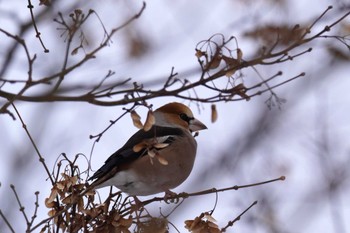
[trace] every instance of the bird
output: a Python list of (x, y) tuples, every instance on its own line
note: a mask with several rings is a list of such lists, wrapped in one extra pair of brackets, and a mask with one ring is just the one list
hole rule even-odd
[(131, 136), (129, 140), (118, 150), (107, 159), (102, 167), (97, 170), (89, 179), (94, 181), (90, 184), (96, 189), (108, 186), (114, 186), (123, 192), (133, 196), (146, 196), (165, 192), (165, 196), (173, 193), (171, 190), (184, 182), (190, 174), (194, 165), (197, 148), (197, 143), (195, 139), (196, 134), (201, 130), (207, 129), (206, 125), (194, 117), (192, 111), (186, 105), (176, 102), (171, 102), (160, 107), (153, 112), (154, 122), (149, 129), (141, 129)]

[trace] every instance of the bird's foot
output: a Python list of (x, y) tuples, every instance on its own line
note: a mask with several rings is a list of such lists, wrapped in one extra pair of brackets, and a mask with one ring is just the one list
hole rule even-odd
[(176, 195), (178, 194), (169, 190), (167, 190), (166, 192), (165, 190), (164, 200), (167, 204), (172, 203), (173, 203), (177, 204), (179, 201), (179, 197)]
[(137, 196), (133, 196), (134, 202), (134, 204), (132, 204), (131, 208), (133, 211), (137, 211), (143, 208), (144, 207), (143, 202), (138, 199)]

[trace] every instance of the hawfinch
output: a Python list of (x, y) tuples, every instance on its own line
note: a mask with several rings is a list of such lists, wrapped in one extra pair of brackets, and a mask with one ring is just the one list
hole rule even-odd
[(189, 108), (182, 104), (174, 102), (164, 105), (153, 112), (155, 122), (149, 130), (141, 129), (137, 132), (118, 150), (107, 159), (104, 164), (89, 180), (97, 179), (91, 184), (95, 188), (99, 188), (107, 186), (115, 186), (122, 191), (134, 196), (143, 196), (150, 195), (162, 192), (171, 193), (170, 189), (177, 187), (186, 180), (192, 170), (196, 155), (197, 143), (191, 133), (208, 128), (203, 123), (193, 117), (193, 114)]

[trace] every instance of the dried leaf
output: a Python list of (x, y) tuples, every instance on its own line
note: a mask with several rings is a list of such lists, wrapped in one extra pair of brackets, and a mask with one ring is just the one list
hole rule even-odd
[(222, 58), (226, 64), (227, 67), (234, 67), (239, 65), (240, 63), (241, 62), (237, 59), (223, 55)]
[(75, 184), (74, 187), (75, 190), (81, 190), (82, 191), (85, 186), (85, 184)]
[(70, 180), (73, 185), (75, 185), (76, 184), (78, 180), (78, 176), (72, 176), (74, 177), (70, 177)]
[(53, 187), (51, 190), (51, 192), (49, 198), (46, 198), (45, 203), (45, 204), (48, 203), (52, 203), (54, 201), (58, 194), (58, 191), (56, 187)]
[(147, 144), (144, 142), (140, 142), (142, 143), (139, 143), (134, 146), (133, 145), (133, 150), (136, 154), (137, 153), (146, 148), (147, 148)]
[(216, 229), (219, 229), (218, 225), (213, 222), (209, 221), (207, 223), (208, 227)]
[(56, 210), (55, 209), (51, 209), (48, 213), (49, 216), (52, 217), (56, 214)]
[(216, 56), (212, 56), (209, 62), (205, 65), (204, 69), (214, 69), (218, 68), (221, 62), (222, 58), (222, 56), (220, 55), (214, 55)]
[(225, 74), (226, 77), (232, 77), (236, 71), (236, 69), (229, 69)]
[(51, 0), (40, 0), (39, 2), (39, 6), (42, 5), (46, 6), (50, 6), (51, 4)]
[(68, 196), (62, 199), (62, 203), (67, 205), (73, 203), (73, 199), (72, 195), (68, 195)]
[(56, 183), (56, 185), (57, 189), (62, 190), (66, 187), (65, 186), (66, 181), (64, 180), (62, 181), (60, 181)]
[(165, 166), (168, 165), (168, 161), (163, 157), (159, 155), (158, 154), (157, 158), (160, 164), (165, 165)]
[(55, 205), (56, 204), (55, 201), (50, 201), (49, 198), (46, 198), (45, 201), (45, 206), (48, 208), (53, 208)]
[(165, 218), (156, 218), (152, 217), (146, 221), (139, 223), (138, 224), (138, 231), (136, 232), (149, 233), (165, 233), (169, 232), (168, 229), (168, 220)]
[(148, 155), (152, 158), (153, 158), (158, 154), (156, 150), (150, 149), (152, 150), (148, 150)]
[(95, 190), (90, 190), (86, 192), (85, 195), (85, 196), (89, 196), (89, 199), (91, 197), (95, 197), (93, 196), (97, 193), (96, 192)]
[(213, 223), (218, 221), (215, 220), (217, 219), (215, 219), (209, 214), (204, 214), (204, 217), (203, 218), (208, 219), (206, 220)]
[(150, 130), (155, 123), (155, 118), (153, 113), (150, 109), (147, 115), (147, 118), (143, 128), (146, 132)]
[(237, 70), (233, 67), (237, 67), (240, 63), (240, 61), (234, 58), (225, 56), (223, 54), (223, 57), (222, 57), (224, 61), (225, 62), (227, 67), (227, 71), (225, 75), (228, 77), (231, 77), (236, 71)]
[(128, 45), (128, 56), (131, 58), (137, 58), (141, 57), (145, 55), (149, 49), (149, 44), (150, 44), (146, 37), (147, 36), (139, 36), (134, 34), (136, 33), (126, 33)]
[(218, 115), (217, 111), (216, 106), (217, 105), (213, 104), (211, 106), (211, 122), (213, 123), (217, 121)]
[(80, 48), (80, 47), (81, 46), (77, 47), (76, 48), (72, 50), (71, 55), (73, 56), (77, 54)]
[(186, 220), (185, 223), (185, 227), (190, 230), (192, 231), (194, 229), (198, 226), (201, 221), (201, 218), (199, 217), (197, 217), (193, 220)]
[(70, 178), (70, 176), (64, 173), (61, 173), (61, 175), (64, 179), (65, 180), (69, 180)]
[(283, 25), (268, 25), (264, 27), (258, 26), (250, 31), (246, 32), (244, 36), (249, 37), (255, 40), (259, 40), (258, 39), (262, 40), (265, 45), (270, 45), (276, 43), (276, 41), (283, 45), (287, 45), (299, 40), (300, 40), (302, 34), (305, 32), (306, 28), (304, 28), (299, 25), (297, 25), (293, 26), (285, 24), (281, 24)]
[(342, 50), (338, 48), (332, 46), (327, 48), (329, 53), (335, 58), (341, 61), (349, 61), (350, 59), (350, 55), (349, 50)]
[(133, 219), (131, 215), (130, 214), (129, 218), (121, 218), (119, 221), (121, 226), (123, 226), (129, 228), (131, 225), (133, 221)]
[(78, 210), (80, 213), (83, 209), (84, 211), (84, 201), (82, 197), (81, 196), (78, 200), (78, 204), (77, 202), (78, 206)]
[(350, 23), (348, 22), (342, 22), (341, 27), (342, 34), (347, 35), (349, 35), (350, 33)]
[(166, 147), (170, 145), (171, 144), (165, 143), (156, 143), (154, 146), (155, 148), (160, 149), (166, 148)]
[(236, 94), (237, 94), (243, 98), (248, 101), (250, 100), (250, 98), (246, 93), (247, 89), (242, 83), (240, 84), (239, 84), (232, 89), (232, 91)]
[(141, 129), (143, 128), (143, 125), (141, 121), (140, 122), (141, 118), (138, 114), (137, 114), (135, 110), (132, 110), (130, 114), (134, 125), (136, 128)]
[(237, 51), (237, 59), (239, 63), (242, 62), (243, 53), (241, 49), (238, 48)]
[(206, 56), (206, 52), (204, 52), (200, 50), (196, 49), (196, 51), (195, 55), (197, 58), (201, 58), (203, 56), (207, 57)]
[(49, 226), (45, 225), (41, 230), (40, 233), (42, 233), (46, 232), (46, 228)]

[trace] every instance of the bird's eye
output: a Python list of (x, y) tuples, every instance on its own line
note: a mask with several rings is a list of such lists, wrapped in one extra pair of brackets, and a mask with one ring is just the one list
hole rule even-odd
[(191, 122), (189, 121), (193, 119), (193, 118), (188, 116), (184, 113), (182, 113), (178, 116), (180, 116), (180, 118), (188, 123)]

